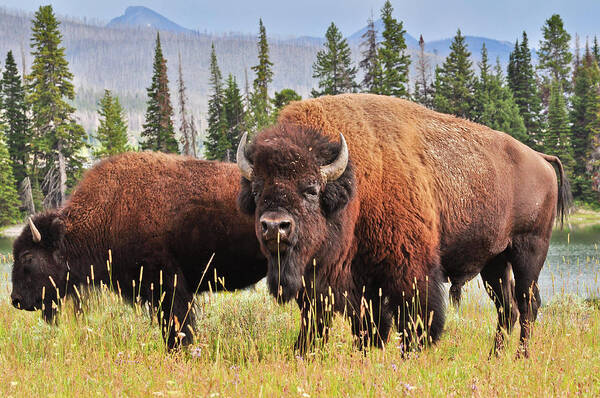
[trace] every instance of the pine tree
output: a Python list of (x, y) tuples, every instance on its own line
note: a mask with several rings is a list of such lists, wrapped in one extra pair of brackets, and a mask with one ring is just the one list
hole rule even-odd
[(154, 60), (153, 67), (153, 74), (151, 84), (147, 89), (148, 98), (145, 119), (141, 136), (144, 140), (140, 143), (143, 150), (159, 151), (170, 153), (179, 153), (178, 144), (176, 139), (172, 120), (173, 112), (169, 92), (166, 60), (163, 56), (161, 46), (159, 33), (157, 32)]
[(592, 53), (596, 61), (596, 63), (600, 65), (600, 45), (599, 47), (597, 36), (594, 36), (594, 40), (592, 49)]
[(289, 88), (287, 88), (275, 93), (273, 101), (273, 104), (276, 110), (280, 110), (288, 104), (293, 101), (299, 101), (303, 99), (297, 92)]
[(407, 48), (404, 36), (406, 32), (403, 28), (403, 23), (398, 21), (392, 16), (393, 8), (390, 1), (386, 0), (381, 11), (381, 17), (384, 25), (383, 38), (379, 52), (379, 60), (382, 70), (381, 88), (380, 93), (386, 95), (408, 98), (408, 75), (410, 62), (410, 58), (406, 51)]
[(419, 42), (419, 50), (416, 68), (416, 77), (413, 96), (413, 100), (429, 108), (433, 108), (434, 104), (434, 92), (430, 78), (431, 71), (429, 62), (425, 53), (425, 42), (422, 35), (420, 35)]
[(497, 60), (494, 74), (488, 64), (487, 51), (484, 43), (482, 50), (482, 60), (479, 64), (480, 70), (480, 76), (475, 87), (475, 110), (473, 116), (474, 120), (496, 130), (505, 132), (517, 139), (523, 142), (527, 139), (525, 127), (522, 118), (519, 113), (519, 109), (514, 100), (510, 89), (505, 85), (499, 60)]
[(364, 70), (364, 76), (361, 85), (364, 92), (378, 94), (381, 90), (381, 83), (382, 73), (381, 66), (379, 62), (377, 40), (377, 33), (372, 16), (368, 21), (367, 29), (363, 35), (361, 36), (363, 40), (360, 45), (363, 49), (362, 53), (363, 59), (359, 62), (359, 67)]
[(453, 114), (465, 118), (471, 118), (474, 105), (474, 91), (475, 79), (470, 58), (471, 53), (468, 50), (464, 38), (459, 29), (450, 46), (451, 51), (442, 66), (436, 68), (434, 106), (436, 110), (445, 113)]
[(533, 66), (531, 60), (531, 53), (528, 44), (528, 38), (526, 32), (523, 32), (521, 44), (517, 39), (513, 52), (510, 55), (508, 67), (508, 84), (512, 92), (515, 101), (519, 108), (519, 112), (523, 120), (527, 133), (526, 144), (535, 149), (539, 149), (542, 139), (542, 132), (544, 128), (544, 124), (541, 99)]
[(235, 78), (232, 74), (229, 74), (226, 84), (224, 96), (223, 112), (225, 119), (226, 130), (225, 135), (228, 143), (229, 149), (224, 160), (232, 162), (236, 161), (235, 150), (237, 147), (242, 134), (246, 131), (244, 121), (245, 123), (245, 115), (242, 96)]
[(196, 132), (192, 128), (191, 123), (188, 119), (186, 103), (187, 105), (187, 98), (185, 84), (183, 78), (181, 56), (179, 52), (178, 57), (179, 62), (178, 69), (178, 81), (177, 83), (178, 87), (179, 103), (180, 127), (182, 150), (182, 154), (190, 156), (196, 157)]
[(19, 221), (20, 218), (19, 209), (20, 204), (16, 188), (16, 183), (13, 174), (9, 153), (4, 140), (2, 124), (0, 127), (0, 226), (8, 225)]
[(544, 39), (540, 41), (538, 55), (538, 69), (544, 72), (544, 85), (549, 86), (554, 81), (559, 81), (564, 92), (570, 92), (570, 64), (573, 58), (569, 47), (571, 37), (564, 28), (562, 19), (558, 14), (554, 14), (547, 20), (542, 28)]
[(258, 54), (259, 64), (250, 68), (255, 72), (256, 76), (253, 85), (254, 91), (256, 96), (260, 97), (260, 99), (266, 103), (268, 103), (268, 86), (272, 81), (273, 72), (272, 71), (273, 64), (269, 58), (269, 49), (267, 39), (266, 31), (261, 18), (259, 20)]
[(481, 60), (478, 64), (480, 71), (479, 79), (475, 82), (474, 89), (474, 106), (471, 113), (471, 120), (485, 124), (482, 120), (482, 116), (484, 112), (484, 108), (491, 102), (490, 94), (491, 95), (492, 86), (487, 49), (484, 42), (481, 51)]
[(574, 196), (586, 200), (591, 200), (593, 196), (591, 189), (592, 184), (588, 169), (590, 157), (593, 147), (594, 138), (600, 133), (600, 70), (586, 42), (586, 50), (585, 55), (577, 70), (572, 100), (571, 119), (571, 141), (573, 149), (573, 157), (575, 162), (573, 171), (575, 176), (573, 187)]
[(570, 131), (566, 105), (560, 81), (554, 81), (551, 86), (548, 114), (548, 127), (545, 136), (544, 145), (543, 149), (545, 153), (558, 156), (560, 159), (569, 177), (571, 177), (574, 167), (574, 162), (572, 146), (570, 139)]
[(355, 92), (357, 88), (355, 80), (357, 69), (352, 66), (351, 53), (347, 40), (343, 38), (337, 26), (332, 22), (327, 31), (325, 36), (327, 41), (324, 44), (324, 48), (317, 53), (317, 59), (313, 66), (313, 77), (319, 79), (318, 84), (320, 91), (312, 90), (310, 94), (314, 97), (325, 95), (334, 95), (349, 92)]
[(94, 152), (94, 156), (98, 158), (102, 158), (132, 150), (128, 144), (127, 129), (127, 125), (125, 121), (124, 111), (117, 96), (113, 98), (112, 94), (109, 90), (105, 90), (104, 95), (99, 104), (100, 108), (98, 111), (100, 119), (99, 127), (97, 131), (96, 137), (100, 145)]
[(208, 121), (207, 136), (205, 142), (205, 155), (208, 160), (224, 159), (229, 148), (226, 143), (225, 133), (224, 106), (224, 92), (222, 82), (222, 76), (218, 64), (214, 44), (211, 46), (210, 67), (210, 87), (212, 92), (209, 98), (208, 105)]
[(27, 105), (25, 99), (25, 90), (23, 85), (11, 50), (6, 56), (5, 67), (0, 84), (0, 97), (2, 101), (0, 108), (4, 111), (0, 114), (0, 123), (4, 123), (6, 140), (15, 178), (18, 185), (28, 174), (29, 153), (30, 149), (31, 133), (29, 129), (29, 122), (27, 118)]
[[(47, 207), (60, 206), (65, 201), (67, 188), (74, 186), (81, 173), (83, 160), (81, 152), (85, 145), (86, 132), (77, 124), (73, 115), (75, 109), (67, 101), (72, 101), (75, 96), (72, 80), (73, 76), (69, 70), (65, 55), (65, 48), (61, 46), (62, 36), (58, 29), (59, 25), (51, 6), (41, 6), (35, 14), (32, 23), (31, 49), (34, 57), (31, 74), (27, 76), (29, 94), (27, 100), (31, 107), (32, 148), (33, 156), (33, 173), (36, 180), (44, 179), (41, 186), (46, 197), (43, 204)], [(33, 186), (38, 186), (38, 182), (33, 182)]]
[(247, 127), (252, 133), (260, 130), (268, 125), (272, 123), (271, 104), (268, 93), (268, 86), (272, 81), (273, 72), (272, 70), (273, 64), (269, 58), (269, 50), (266, 31), (261, 18), (259, 20), (258, 53), (258, 65), (251, 67), (256, 76), (253, 83), (253, 91), (250, 97), (250, 110), (247, 116)]

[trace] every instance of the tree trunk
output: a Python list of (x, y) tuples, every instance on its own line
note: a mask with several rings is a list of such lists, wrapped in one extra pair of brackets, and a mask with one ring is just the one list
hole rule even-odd
[(59, 140), (58, 145), (58, 155), (59, 177), (59, 189), (58, 206), (60, 207), (64, 204), (66, 197), (67, 176), (66, 173), (66, 163), (65, 158), (63, 154), (62, 141)]
[(35, 208), (30, 178), (27, 175), (22, 181), (19, 189), (20, 199), (22, 204), (22, 208), (23, 208), (29, 216), (35, 213)]

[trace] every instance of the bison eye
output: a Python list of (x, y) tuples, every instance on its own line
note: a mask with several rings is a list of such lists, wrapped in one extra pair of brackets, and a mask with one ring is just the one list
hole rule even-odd
[(255, 199), (259, 196), (262, 189), (262, 185), (260, 182), (256, 181), (252, 183), (251, 188), (251, 194), (254, 199)]
[(30, 265), (29, 264), (25, 264), (23, 267), (23, 271), (24, 275), (28, 275), (32, 273), (31, 272), (32, 270)]
[(317, 195), (318, 197), (318, 186), (315, 184), (307, 186), (302, 190), (302, 194), (305, 198), (310, 199), (314, 199)]

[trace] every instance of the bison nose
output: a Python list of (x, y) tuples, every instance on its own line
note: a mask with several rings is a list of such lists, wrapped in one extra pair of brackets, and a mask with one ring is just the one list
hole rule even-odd
[(283, 240), (289, 239), (294, 229), (294, 223), (291, 217), (273, 213), (265, 213), (260, 218), (262, 233), (264, 239), (269, 240), (277, 239), (278, 234), (282, 241)]

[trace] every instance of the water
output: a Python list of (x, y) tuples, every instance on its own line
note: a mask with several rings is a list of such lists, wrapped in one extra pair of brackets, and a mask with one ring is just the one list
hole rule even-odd
[(539, 279), (540, 292), (544, 303), (556, 294), (573, 293), (585, 298), (594, 297), (600, 297), (600, 225), (594, 225), (569, 231), (554, 231), (545, 265)]
[(0, 236), (0, 298), (9, 292), (8, 285), (9, 285), (11, 264), (8, 261), (8, 256), (12, 256), (12, 239), (6, 238)]
[[(569, 231), (554, 231), (546, 262), (539, 279), (540, 292), (544, 303), (557, 294), (572, 293), (585, 298), (592, 297), (600, 297), (600, 254), (599, 250), (600, 240), (600, 224)], [(9, 290), (10, 272), (10, 264), (4, 259), (12, 253), (12, 239), (0, 237), (0, 296), (6, 295)]]

